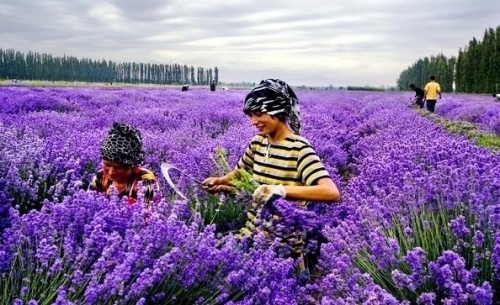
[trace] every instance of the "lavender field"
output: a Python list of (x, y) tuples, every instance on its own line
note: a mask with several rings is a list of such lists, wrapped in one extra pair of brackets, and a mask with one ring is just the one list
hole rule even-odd
[[(301, 105), (304, 135), (315, 147), (342, 193), (340, 204), (312, 204), (307, 211), (296, 209), (291, 201), (279, 200), (275, 207), (288, 224), (309, 232), (305, 252), (313, 264), (310, 279), (296, 275), (296, 262), (280, 251), (278, 243), (269, 243), (262, 237), (251, 247), (238, 247), (232, 232), (241, 225), (249, 197), (243, 194), (237, 196), (209, 195), (186, 181), (182, 188), (191, 200), (185, 201), (177, 197), (160, 174), (160, 163), (169, 161), (199, 179), (221, 174), (236, 163), (255, 131), (242, 111), (245, 91), (124, 89), (120, 90), (81, 88), (0, 88), (0, 304), (355, 304), (500, 304), (500, 155), (472, 143), (465, 137), (452, 134), (413, 110), (409, 101), (412, 93), (325, 91), (296, 91)], [(86, 190), (100, 163), (99, 144), (114, 121), (131, 124), (142, 132), (146, 153), (145, 166), (157, 173), (164, 194), (148, 223), (144, 223), (141, 196), (135, 205), (129, 205), (112, 195), (110, 199)], [(450, 95), (437, 104), (436, 113), (449, 119), (479, 123), (484, 130), (499, 133), (499, 108), (486, 97)]]
[(452, 95), (449, 97), (445, 97), (445, 101), (436, 109), (436, 114), (455, 121), (463, 121), (477, 124), (482, 129), (488, 132), (500, 135), (500, 103), (495, 101), (491, 96), (468, 95), (463, 94), (461, 95)]

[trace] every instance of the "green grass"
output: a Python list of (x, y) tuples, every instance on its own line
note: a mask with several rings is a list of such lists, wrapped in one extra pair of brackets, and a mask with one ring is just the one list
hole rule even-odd
[(482, 130), (475, 124), (469, 122), (463, 121), (452, 121), (436, 115), (425, 110), (417, 109), (417, 113), (431, 120), (435, 123), (444, 127), (448, 131), (454, 134), (457, 134), (465, 136), (479, 146), (484, 147), (496, 152), (500, 152), (500, 136), (493, 133), (489, 133)]
[(500, 149), (500, 136), (499, 136), (492, 134), (482, 134), (478, 136), (476, 140), (476, 144), (479, 146), (491, 148)]

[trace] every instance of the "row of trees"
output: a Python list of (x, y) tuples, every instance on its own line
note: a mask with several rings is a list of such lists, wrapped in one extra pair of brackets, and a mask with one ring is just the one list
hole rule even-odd
[(157, 64), (128, 62), (118, 63), (111, 61), (84, 58), (80, 59), (72, 56), (55, 57), (50, 54), (29, 51), (25, 54), (13, 49), (0, 49), (0, 79), (33, 80), (60, 81), (105, 82), (111, 83), (115, 82), (130, 83), (167, 84), (207, 85), (214, 81), (219, 83), (219, 72), (218, 67), (206, 69), (202, 67), (195, 68), (191, 66), (176, 64)]
[(423, 86), (428, 82), (431, 75), (435, 75), (441, 87), (442, 91), (447, 92), (453, 91), (454, 73), (456, 58), (454, 57), (448, 58), (442, 54), (417, 60), (412, 66), (402, 72), (397, 82), (397, 84), (400, 90), (407, 90), (412, 83), (418, 86)]
[(465, 50), (460, 49), (458, 54), (455, 79), (457, 92), (482, 93), (499, 93), (500, 89), (500, 25), (495, 30), (491, 28), (485, 31), (482, 42), (479, 42), (474, 38), (470, 41), (468, 46), (463, 49)]
[(430, 75), (435, 75), (444, 92), (481, 93), (498, 93), (500, 90), (500, 25), (495, 29), (492, 28), (486, 29), (482, 41), (478, 41), (474, 37), (464, 49), (460, 48), (457, 57), (448, 58), (442, 54), (428, 58), (420, 59), (401, 73), (397, 81), (397, 84), (400, 90), (406, 90), (411, 82), (421, 87), (428, 81)]

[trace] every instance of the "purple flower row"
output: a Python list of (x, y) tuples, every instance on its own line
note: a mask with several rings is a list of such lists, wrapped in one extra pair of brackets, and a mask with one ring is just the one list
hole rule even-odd
[(450, 120), (457, 121), (463, 121), (477, 124), (483, 130), (500, 135), (500, 103), (495, 101), (491, 96), (467, 95), (452, 95), (439, 101), (435, 113)]

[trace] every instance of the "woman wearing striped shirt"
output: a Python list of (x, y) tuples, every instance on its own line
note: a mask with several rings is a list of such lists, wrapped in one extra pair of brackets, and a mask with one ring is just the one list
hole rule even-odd
[[(204, 180), (205, 189), (210, 192), (230, 192), (234, 189), (230, 182), (238, 175), (238, 169), (244, 169), (250, 172), (255, 182), (259, 184), (253, 195), (253, 203), (248, 215), (247, 225), (239, 232), (245, 235), (253, 235), (255, 231), (255, 224), (259, 217), (262, 206), (272, 199), (281, 198), (297, 202), (298, 206), (304, 206), (308, 201), (331, 202), (339, 201), (341, 197), (340, 192), (314, 149), (305, 137), (300, 136), (300, 117), (298, 100), (295, 94), (288, 84), (278, 79), (268, 79), (262, 81), (245, 97), (244, 113), (249, 116), (251, 123), (258, 129), (258, 134), (254, 136), (234, 170), (222, 177), (211, 177)], [(291, 247), (292, 252), (301, 258), (302, 239), (296, 235), (291, 241), (289, 237), (287, 242)]]

